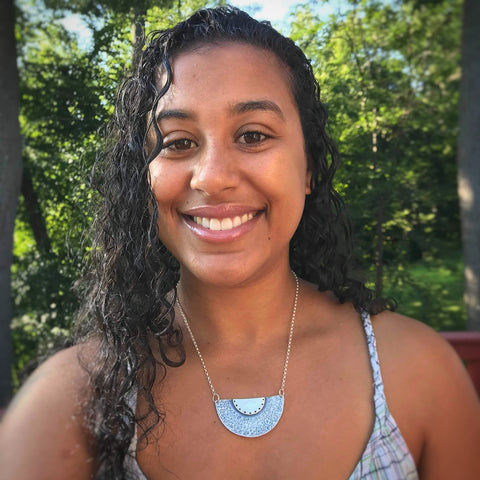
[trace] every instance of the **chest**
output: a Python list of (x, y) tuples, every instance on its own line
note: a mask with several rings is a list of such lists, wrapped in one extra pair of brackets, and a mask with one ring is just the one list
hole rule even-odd
[[(364, 450), (370, 436), (374, 420), (373, 391), (369, 358), (363, 347), (359, 347), (356, 355), (351, 358), (332, 352), (317, 359), (307, 352), (293, 355), (289, 370), (283, 413), (276, 427), (266, 435), (255, 438), (244, 438), (229, 432), (219, 420), (207, 382), (200, 367), (192, 363), (176, 371), (164, 381), (157, 397), (162, 399), (161, 406), (166, 415), (164, 423), (156, 427), (146, 447), (137, 449), (137, 458), (140, 466), (150, 480), (177, 478), (192, 479), (207, 477), (211, 479), (263, 479), (267, 478), (286, 479), (296, 478), (313, 479), (323, 478), (345, 480), (353, 470)], [(240, 394), (248, 388), (249, 379), (240, 379), (233, 371), (231, 381), (236, 378)], [(228, 373), (217, 370), (217, 378), (228, 378)], [(228, 380), (225, 387), (230, 394), (235, 390)], [(256, 384), (258, 377), (253, 374), (249, 376)]]

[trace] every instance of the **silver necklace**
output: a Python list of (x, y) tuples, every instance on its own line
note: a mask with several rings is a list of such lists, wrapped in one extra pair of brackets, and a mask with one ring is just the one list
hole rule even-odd
[(282, 415), (284, 407), (285, 384), (293, 336), (299, 289), (299, 282), (296, 274), (292, 272), (294, 276), (296, 285), (286, 354), (281, 385), (277, 395), (253, 398), (221, 399), (219, 395), (215, 390), (204, 360), (190, 326), (179, 298), (176, 300), (179, 310), (197, 353), (207, 379), (218, 416), (223, 425), (234, 434), (245, 437), (258, 437), (270, 432), (278, 423)]

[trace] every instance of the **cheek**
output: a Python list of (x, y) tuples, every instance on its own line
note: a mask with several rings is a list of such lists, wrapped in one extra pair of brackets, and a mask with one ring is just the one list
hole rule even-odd
[(184, 174), (177, 168), (169, 168), (160, 161), (154, 160), (151, 164), (149, 169), (150, 173), (150, 180), (151, 188), (158, 205), (159, 210), (167, 208), (177, 200), (181, 194), (184, 182)]
[(172, 214), (175, 210), (175, 200), (178, 195), (176, 188), (176, 183), (172, 177), (172, 173), (160, 165), (158, 161), (153, 161), (150, 167), (150, 181), (151, 189), (156, 200), (158, 215), (157, 219), (158, 233), (160, 240), (172, 252), (172, 243), (170, 239), (174, 230), (173, 216)]
[(284, 192), (288, 197), (302, 198), (309, 193), (309, 181), (311, 176), (308, 171), (307, 161), (304, 155), (298, 153), (298, 149), (291, 149), (289, 154), (285, 155), (278, 169), (277, 174), (279, 177), (276, 183), (279, 185), (284, 185)]
[(296, 153), (292, 153), (292, 157), (290, 157), (289, 168), (284, 171), (285, 180), (284, 184), (285, 186), (283, 194), (285, 203), (289, 218), (289, 222), (293, 229), (292, 234), (296, 229), (301, 218), (303, 212), (306, 196), (309, 192), (309, 175), (307, 171), (307, 162), (304, 155)]
[(275, 217), (275, 223), (280, 216), (279, 226), (283, 229), (287, 229), (293, 233), (296, 229), (302, 215), (305, 201), (305, 197), (308, 192), (307, 183), (307, 166), (305, 158), (292, 150), (289, 155), (282, 156), (276, 166), (275, 170), (270, 172), (269, 178), (264, 178), (265, 184), (265, 188), (270, 190), (268, 196), (272, 202), (272, 213)]

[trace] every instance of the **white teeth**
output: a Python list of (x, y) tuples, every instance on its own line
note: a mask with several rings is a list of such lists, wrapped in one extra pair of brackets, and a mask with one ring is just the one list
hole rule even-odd
[(248, 221), (253, 219), (255, 213), (250, 213), (240, 216), (236, 216), (232, 218), (221, 218), (223, 219), (201, 217), (195, 216), (193, 218), (194, 222), (203, 227), (214, 231), (227, 230), (237, 227)]
[(210, 230), (218, 231), (221, 230), (221, 223), (218, 219), (212, 218), (210, 221)]
[(221, 220), (221, 229), (224, 230), (228, 230), (233, 228), (233, 221), (229, 218), (225, 218)]

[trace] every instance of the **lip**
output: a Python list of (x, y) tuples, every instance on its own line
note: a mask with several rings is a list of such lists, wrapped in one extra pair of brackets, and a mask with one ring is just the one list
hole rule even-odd
[[(253, 229), (260, 217), (264, 213), (264, 209), (260, 209), (249, 206), (235, 205), (227, 205), (209, 206), (201, 206), (192, 208), (180, 213), (180, 215), (186, 225), (196, 236), (205, 241), (215, 243), (221, 243), (233, 241), (246, 234)], [(245, 215), (251, 213), (254, 215), (252, 219), (236, 227), (226, 230), (211, 230), (200, 225), (195, 222), (192, 217), (196, 216), (201, 217), (222, 219)]]

